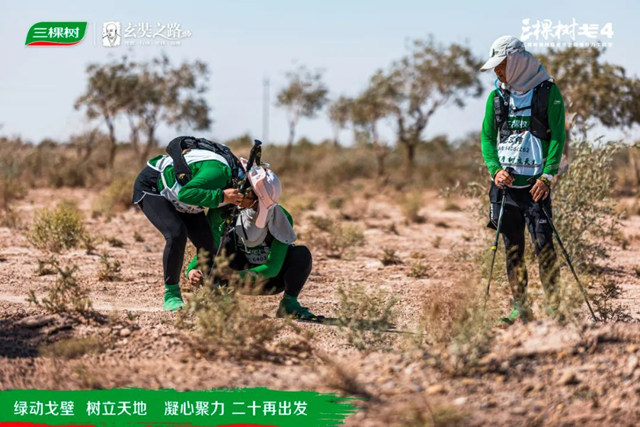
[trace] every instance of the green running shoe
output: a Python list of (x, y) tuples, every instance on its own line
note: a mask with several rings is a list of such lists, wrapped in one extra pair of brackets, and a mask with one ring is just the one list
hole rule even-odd
[(511, 325), (515, 323), (518, 319), (520, 316), (520, 312), (517, 307), (514, 307), (510, 314), (508, 316), (500, 318), (500, 322), (507, 325)]
[(280, 318), (289, 317), (293, 317), (300, 320), (311, 320), (317, 318), (314, 314), (310, 312), (308, 307), (305, 307), (300, 304), (296, 297), (288, 296), (290, 295), (285, 294), (280, 302), (279, 306), (277, 310), (276, 317)]
[(168, 311), (176, 311), (185, 305), (181, 295), (180, 289), (178, 284), (174, 285), (165, 285), (165, 292), (164, 297), (163, 310)]

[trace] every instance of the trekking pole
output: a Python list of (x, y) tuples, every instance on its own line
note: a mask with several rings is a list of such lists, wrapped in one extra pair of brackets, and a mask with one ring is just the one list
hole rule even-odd
[(553, 222), (545, 207), (540, 203), (543, 213), (547, 219), (560, 246), (565, 259), (579, 287), (581, 293), (584, 299), (592, 317), (594, 322), (597, 322), (598, 320), (595, 315), (587, 296), (586, 292), (580, 281), (576, 272), (572, 264), (568, 253)]
[[(487, 284), (484, 301), (484, 308), (486, 311), (486, 305), (488, 298), (490, 290), (490, 286), (492, 278), (492, 274), (496, 257), (498, 245), (499, 245), (499, 238), (503, 215), (504, 211), (504, 207), (507, 190), (504, 184), (499, 184), (502, 190), (502, 194), (498, 219), (496, 230), (495, 238), (493, 244), (491, 248), (492, 254), (492, 258), (490, 266), (488, 282)], [(513, 173), (514, 169), (508, 166), (505, 170), (510, 176)]]

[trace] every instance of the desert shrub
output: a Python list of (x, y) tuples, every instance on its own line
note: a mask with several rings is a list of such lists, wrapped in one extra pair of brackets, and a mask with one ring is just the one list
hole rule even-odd
[(130, 207), (132, 203), (132, 195), (135, 176), (130, 175), (120, 176), (113, 179), (109, 186), (102, 190), (92, 207), (93, 214), (108, 217), (112, 217), (115, 213), (124, 211)]
[(133, 234), (134, 241), (139, 242), (144, 242), (145, 240), (143, 236), (136, 230)]
[(620, 297), (622, 291), (619, 285), (613, 281), (602, 278), (598, 278), (594, 285), (598, 292), (592, 297), (593, 307), (597, 317), (600, 321), (621, 322), (627, 322), (633, 320), (628, 307), (624, 305), (615, 302), (614, 300)]
[(77, 270), (77, 266), (61, 268), (57, 263), (54, 266), (58, 275), (55, 285), (48, 289), (47, 295), (40, 301), (36, 296), (34, 291), (30, 291), (28, 301), (52, 313), (76, 314), (84, 317), (91, 317), (93, 314), (92, 303), (89, 297), (89, 290), (81, 286), (75, 276)]
[(105, 348), (104, 340), (97, 336), (88, 336), (90, 337), (78, 338), (71, 338), (65, 339), (46, 345), (39, 347), (39, 352), (42, 356), (59, 359), (76, 359), (88, 354), (100, 354)]
[(420, 327), (419, 334), (409, 338), (428, 354), (436, 349), (443, 355), (440, 361), (444, 370), (454, 374), (465, 374), (474, 368), (480, 360), (489, 350), (492, 337), (491, 328), (498, 317), (497, 307), (500, 290), (493, 287), (492, 293), (485, 306), (485, 298), (486, 274), (482, 275), (481, 260), (481, 253), (476, 253), (467, 270), (460, 280), (455, 281), (449, 289), (430, 293), (423, 300), (419, 323)]
[(619, 224), (615, 216), (613, 202), (611, 198), (614, 181), (611, 169), (611, 163), (619, 147), (615, 144), (608, 144), (598, 147), (586, 142), (578, 142), (571, 147), (575, 155), (566, 174), (558, 178), (552, 194), (554, 198), (554, 222), (573, 261), (579, 267), (583, 267), (607, 256), (604, 240), (614, 237)]
[(453, 201), (449, 199), (446, 199), (443, 209), (444, 211), (455, 212), (461, 211), (462, 209), (458, 204)]
[(10, 210), (12, 202), (22, 198), (26, 195), (27, 189), (22, 182), (20, 178), (19, 171), (14, 171), (12, 166), (5, 170), (1, 169), (3, 167), (0, 163), (0, 205), (0, 206), (5, 213)]
[(193, 344), (202, 354), (214, 354), (222, 350), (234, 357), (249, 358), (260, 358), (271, 354), (269, 347), (280, 333), (285, 324), (262, 318), (256, 318), (253, 311), (245, 301), (230, 287), (216, 287), (202, 286), (188, 299), (186, 305), (179, 313), (179, 326), (194, 330), (196, 335)]
[(402, 260), (396, 253), (395, 249), (391, 248), (383, 248), (383, 253), (380, 255), (379, 259), (383, 266), (395, 265), (402, 264)]
[(44, 259), (37, 259), (38, 266), (34, 272), (37, 276), (42, 276), (47, 275), (56, 274), (57, 270), (58, 262), (54, 255)]
[(313, 198), (297, 195), (283, 197), (281, 203), (290, 213), (294, 218), (299, 218), (302, 213), (315, 209), (316, 203)]
[(350, 344), (360, 350), (388, 349), (391, 343), (391, 338), (387, 332), (389, 328), (393, 328), (396, 317), (395, 307), (397, 300), (387, 292), (379, 288), (371, 290), (361, 285), (348, 285), (338, 287), (339, 301), (337, 317), (341, 332)]
[(334, 209), (341, 209), (344, 204), (345, 200), (345, 199), (341, 197), (338, 197), (334, 198), (329, 201), (329, 206)]
[(423, 261), (419, 259), (412, 262), (410, 268), (408, 275), (410, 277), (417, 278), (421, 278), (428, 277), (429, 273), (429, 269), (428, 265), (423, 262)]
[(0, 211), (0, 226), (6, 227), (12, 229), (23, 229), (23, 223), (21, 214), (18, 211), (11, 208), (9, 208), (2, 211)]
[(363, 232), (361, 227), (355, 224), (346, 224), (334, 223), (331, 227), (328, 233), (324, 233), (321, 235), (314, 237), (314, 242), (319, 242), (321, 246), (327, 251), (328, 256), (335, 258), (349, 258), (353, 256), (354, 248), (360, 246), (364, 245), (365, 240)]
[(33, 245), (38, 248), (58, 252), (63, 249), (67, 249), (76, 247), (85, 233), (85, 228), (84, 221), (79, 211), (72, 204), (63, 202), (59, 204), (53, 209), (44, 208), (37, 211), (32, 225), (27, 237)]
[(98, 243), (98, 237), (86, 231), (80, 237), (82, 246), (85, 250), (87, 255), (91, 255), (95, 253), (96, 247)]
[(333, 225), (333, 221), (331, 218), (324, 216), (311, 215), (308, 218), (312, 226), (319, 230), (324, 231), (329, 231)]
[(401, 201), (401, 206), (402, 212), (408, 222), (413, 223), (421, 223), (425, 222), (425, 218), (419, 214), (419, 212), (423, 205), (422, 195), (418, 192), (414, 192), (405, 195)]
[(106, 238), (107, 243), (113, 247), (117, 248), (121, 248), (124, 247), (124, 242), (114, 236), (112, 236)]
[(92, 165), (87, 163), (79, 162), (74, 158), (68, 158), (64, 156), (60, 156), (55, 165), (48, 170), (48, 180), (51, 186), (55, 188), (66, 187), (88, 187), (92, 182), (91, 178), (92, 174)]
[(16, 229), (21, 228), (22, 224), (20, 214), (14, 209), (13, 204), (16, 200), (24, 198), (27, 193), (28, 187), (24, 177), (25, 173), (24, 154), (26, 148), (21, 141), (13, 141), (0, 138), (0, 226)]
[[(266, 359), (309, 350), (305, 338), (293, 346), (291, 341), (278, 341), (278, 339), (290, 325), (288, 321), (276, 321), (256, 315), (244, 296), (239, 295), (240, 292), (251, 294), (255, 285), (250, 279), (244, 280), (228, 267), (228, 262), (224, 255), (216, 258), (216, 270), (211, 274), (207, 274), (207, 267), (201, 263), (199, 267), (205, 274), (204, 283), (186, 301), (185, 306), (178, 312), (177, 323), (178, 327), (194, 332), (190, 344), (196, 351), (208, 356), (216, 355), (221, 357), (226, 355), (237, 358)], [(227, 286), (219, 286), (215, 281), (214, 277), (227, 277)]]
[(98, 279), (102, 281), (107, 281), (111, 282), (116, 281), (121, 279), (121, 265), (120, 261), (116, 260), (111, 260), (111, 258), (107, 252), (104, 252), (101, 256), (100, 260), (101, 266), (100, 270), (98, 272)]

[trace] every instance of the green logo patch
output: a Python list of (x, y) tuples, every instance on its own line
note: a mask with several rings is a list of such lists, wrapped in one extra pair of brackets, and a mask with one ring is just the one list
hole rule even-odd
[(70, 46), (78, 44), (84, 37), (86, 30), (87, 22), (39, 22), (30, 27), (25, 42), (25, 46)]

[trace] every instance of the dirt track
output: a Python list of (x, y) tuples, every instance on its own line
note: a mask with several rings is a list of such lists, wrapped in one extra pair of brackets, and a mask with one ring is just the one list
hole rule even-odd
[[(137, 209), (130, 209), (105, 222), (103, 218), (86, 219), (92, 234), (118, 238), (125, 244), (120, 249), (102, 241), (95, 253), (107, 252), (122, 263), (122, 281), (104, 282), (98, 281), (99, 255), (86, 255), (84, 248), (67, 251), (58, 257), (63, 265), (76, 263), (81, 283), (90, 289), (94, 307), (112, 319), (107, 325), (69, 324), (59, 316), (46, 317), (42, 310), (26, 304), (25, 297), (30, 290), (41, 296), (55, 280), (55, 275), (35, 276), (37, 259), (47, 256), (30, 245), (22, 232), (0, 227), (0, 388), (58, 388), (139, 387), (191, 389), (218, 387), (267, 387), (286, 390), (358, 391), (371, 396), (360, 412), (347, 420), (350, 426), (423, 425), (433, 421), (476, 425), (497, 424), (572, 424), (635, 425), (640, 419), (640, 327), (635, 323), (591, 326), (580, 324), (562, 327), (546, 319), (497, 331), (490, 351), (470, 376), (450, 376), (437, 366), (438, 354), (420, 355), (405, 349), (406, 335), (393, 335), (395, 352), (360, 352), (349, 346), (336, 327), (302, 324), (314, 332), (313, 347), (336, 362), (342, 372), (315, 353), (305, 353), (271, 362), (220, 358), (208, 360), (188, 350), (183, 333), (174, 326), (174, 314), (159, 311), (162, 297), (161, 272), (162, 237)], [(470, 279), (458, 264), (461, 252), (467, 252), (491, 240), (464, 210), (444, 210), (445, 201), (432, 194), (425, 195), (424, 224), (397, 224), (397, 236), (388, 229), (403, 214), (382, 195), (350, 206), (365, 232), (366, 244), (356, 250), (353, 259), (340, 260), (314, 253), (314, 270), (300, 300), (320, 314), (335, 315), (338, 303), (337, 287), (360, 284), (393, 292), (399, 300), (397, 326), (402, 329), (414, 329), (425, 299), (451, 292), (453, 286)], [(624, 291), (617, 302), (629, 305), (631, 316), (640, 318), (640, 279), (634, 269), (640, 265), (640, 216), (625, 219), (625, 233), (630, 243), (626, 251), (616, 247), (608, 264), (611, 277)], [(109, 344), (102, 353), (66, 360), (44, 357), (39, 354), (39, 346), (67, 337), (96, 335)], [(33, 211), (53, 199), (74, 199), (89, 218), (93, 195), (87, 190), (40, 190), (34, 190), (16, 206), (24, 223), (29, 224)], [(274, 317), (278, 297), (256, 297), (251, 301), (258, 315)], [(310, 214), (339, 214), (321, 203), (314, 211), (295, 218), (304, 240)], [(420, 280), (409, 276), (411, 258), (423, 255), (429, 273)], [(383, 248), (393, 248), (404, 264), (383, 266), (379, 260)], [(134, 240), (134, 230), (144, 237), (142, 242)], [(497, 283), (495, 295), (505, 294)]]

